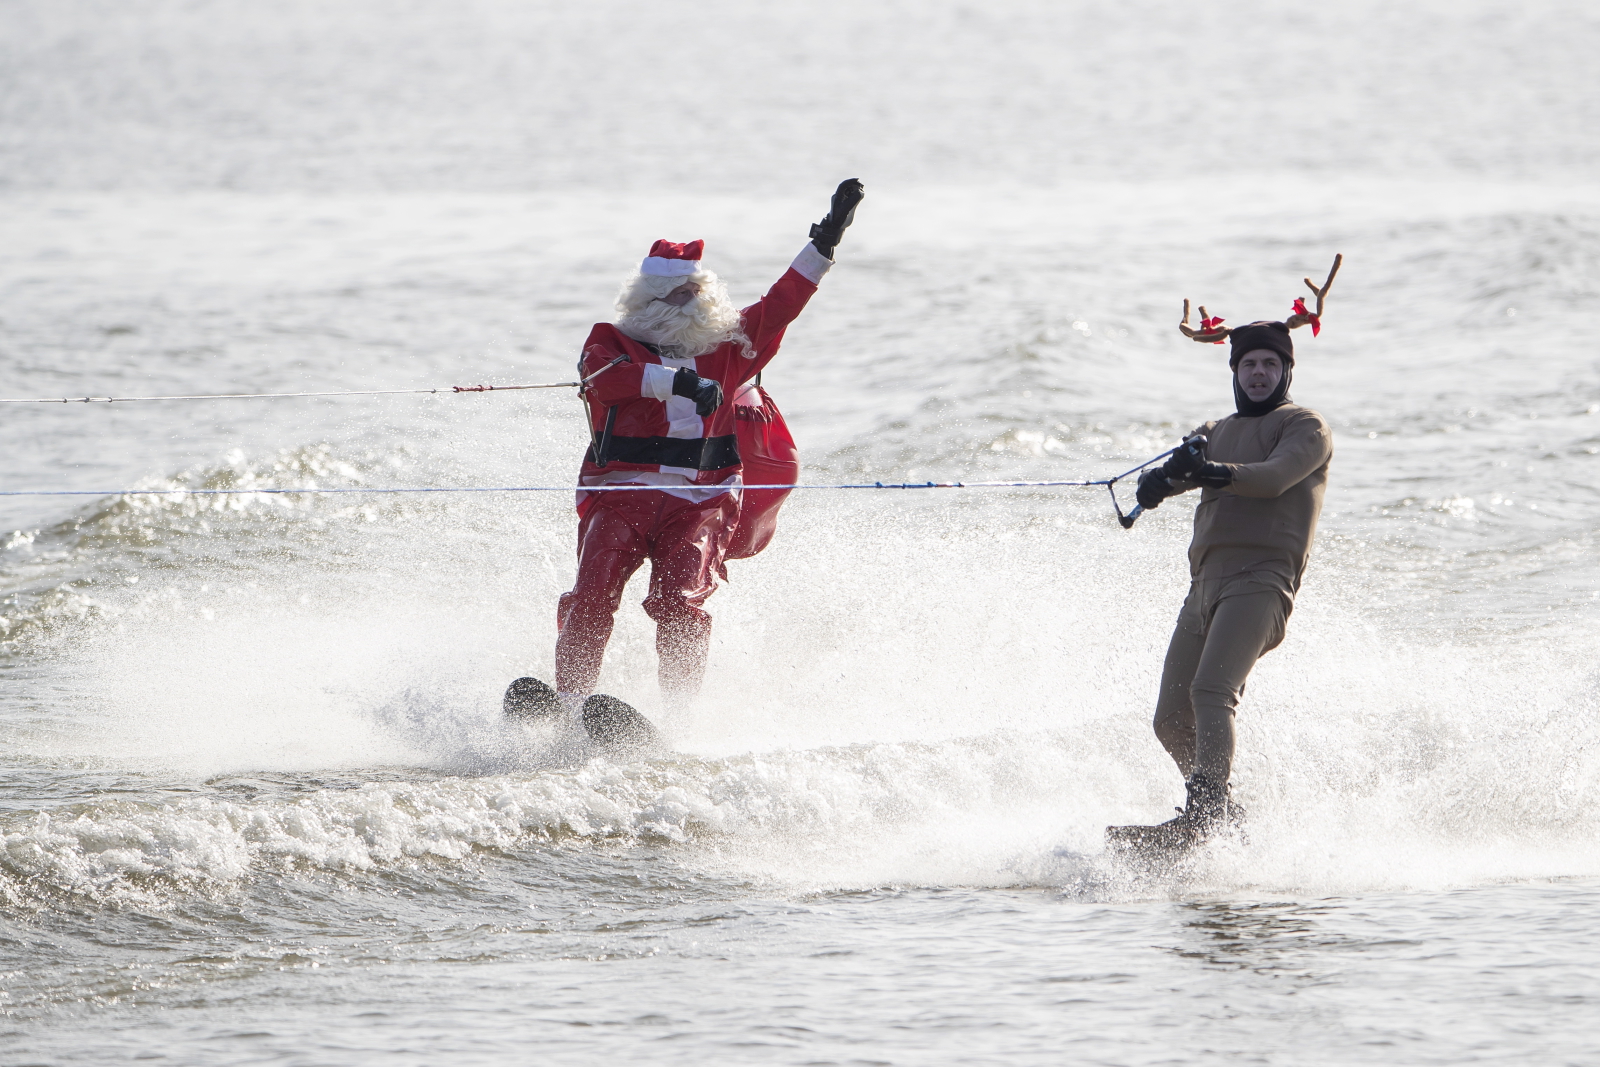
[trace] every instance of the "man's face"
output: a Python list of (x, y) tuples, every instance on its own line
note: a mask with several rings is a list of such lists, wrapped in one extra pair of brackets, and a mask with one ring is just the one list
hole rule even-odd
[(692, 282), (685, 282), (663, 297), (657, 298), (661, 301), (675, 307), (682, 307), (693, 300), (701, 291), (700, 285)]
[(1239, 360), (1236, 372), (1237, 380), (1245, 395), (1253, 402), (1265, 401), (1274, 391), (1283, 377), (1283, 364), (1280, 356), (1274, 351), (1259, 349), (1245, 353)]

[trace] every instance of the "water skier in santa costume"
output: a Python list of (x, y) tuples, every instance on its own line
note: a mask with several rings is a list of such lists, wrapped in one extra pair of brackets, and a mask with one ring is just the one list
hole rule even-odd
[[(555, 692), (531, 679), (519, 679), (507, 694), (506, 711), (531, 716), (562, 708), (585, 721), (625, 585), (645, 559), (651, 562), (650, 588), (643, 607), (655, 622), (660, 684), (669, 706), (681, 707), (698, 692), (705, 668), (712, 622), (703, 605), (726, 574), (723, 564), (740, 526), (742, 462), (736, 430), (736, 394), (743, 418), (760, 421), (768, 404), (745, 388), (778, 353), (785, 331), (813, 296), (864, 193), (859, 180), (841, 182), (824, 219), (811, 227), (809, 242), (763, 298), (742, 310), (733, 307), (723, 281), (702, 266), (703, 242), (657, 242), (617, 297), (618, 320), (594, 325), (579, 361), (590, 422), (591, 440), (580, 471), (578, 494), (578, 572), (574, 587), (559, 600)], [(755, 535), (734, 546), (740, 555), (754, 555), (771, 535), (769, 498), (750, 522)], [(607, 485), (648, 485), (652, 489), (606, 492)], [(765, 426), (762, 438), (780, 453), (782, 442)]]
[(1183, 849), (1200, 843), (1240, 820), (1228, 788), (1235, 748), (1234, 716), (1248, 676), (1258, 659), (1281, 643), (1311, 550), (1332, 456), (1332, 432), (1320, 413), (1294, 404), (1289, 396), (1295, 354), (1290, 330), (1309, 323), (1318, 334), (1325, 298), (1343, 258), (1338, 256), (1324, 286), (1305, 281), (1318, 300), (1315, 312), (1296, 299), (1293, 315), (1284, 322), (1259, 321), (1229, 331), (1201, 307), (1201, 328), (1190, 328), (1187, 300), (1180, 329), (1193, 340), (1218, 344), (1228, 340), (1236, 413), (1200, 425), (1164, 465), (1140, 476), (1136, 500), (1148, 511), (1170, 496), (1201, 488), (1190, 549), (1191, 585), (1167, 650), (1153, 725), (1156, 734), (1186, 780), (1187, 797), (1178, 817), (1160, 825), (1108, 827), (1108, 842), (1117, 847)]

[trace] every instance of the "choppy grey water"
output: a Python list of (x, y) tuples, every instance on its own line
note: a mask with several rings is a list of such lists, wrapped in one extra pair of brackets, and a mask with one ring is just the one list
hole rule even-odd
[[(18, 3), (0, 5), (0, 396), (385, 388), (558, 379), (650, 239), (702, 237), (736, 295), (753, 299), (783, 269), (839, 178), (860, 174), (870, 194), (832, 272), (768, 375), (815, 479), (1038, 478), (1112, 474), (1232, 407), (1223, 356), (1173, 329), (1185, 295), (1236, 321), (1279, 315), (1338, 250), (1347, 257), (1321, 338), (1301, 340), (1295, 395), (1331, 418), (1337, 451), (1317, 550), (1285, 644), (1257, 668), (1242, 713), (1237, 787), (1254, 815), (1251, 841), (1153, 876), (1111, 862), (1099, 843), (1106, 822), (1162, 818), (1182, 789), (1147, 728), (1162, 651), (1184, 587), (1188, 503), (1172, 502), (1124, 533), (1099, 490), (795, 495), (776, 544), (718, 592), (711, 681), (667, 758), (571, 764), (499, 722), (497, 695), (511, 676), (550, 673), (556, 596), (571, 582), (574, 519), (566, 496), (0, 498), (0, 1059), (7, 1063), (888, 1063), (1591, 1063), (1600, 1058), (1600, 728), (1596, 721), (1600, 204), (1595, 9), (1571, 3), (1228, 3), (1202, 17), (1175, 3), (442, 4)], [(570, 395), (518, 394), (4, 408), (2, 489), (565, 484), (584, 435)], [(642, 588), (626, 599), (603, 684), (658, 714)]]

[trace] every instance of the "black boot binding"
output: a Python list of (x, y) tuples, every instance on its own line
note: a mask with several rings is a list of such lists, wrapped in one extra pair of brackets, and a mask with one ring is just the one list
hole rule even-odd
[(1229, 788), (1226, 782), (1216, 782), (1202, 772), (1195, 772), (1186, 783), (1186, 804), (1177, 817), (1157, 825), (1107, 826), (1106, 837), (1109, 847), (1124, 850), (1167, 851), (1188, 851), (1236, 825), (1242, 813), (1232, 809), (1229, 802)]

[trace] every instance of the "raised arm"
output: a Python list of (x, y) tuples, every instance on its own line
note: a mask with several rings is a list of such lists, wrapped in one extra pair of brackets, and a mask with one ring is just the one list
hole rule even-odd
[(822, 278), (833, 265), (833, 254), (864, 196), (864, 187), (858, 179), (851, 178), (841, 183), (833, 194), (828, 215), (810, 228), (810, 239), (785, 273), (763, 298), (742, 311), (742, 323), (746, 334), (762, 363), (770, 358), (785, 329), (795, 319), (814, 293)]

